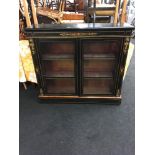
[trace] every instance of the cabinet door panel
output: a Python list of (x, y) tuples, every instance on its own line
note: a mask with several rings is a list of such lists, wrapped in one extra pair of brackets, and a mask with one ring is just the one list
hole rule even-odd
[(71, 94), (69, 95), (73, 94), (74, 96), (75, 92), (75, 79), (73, 78), (64, 78), (66, 79), (62, 78), (64, 79), (58, 78), (60, 79), (46, 79), (46, 89), (47, 93), (52, 94)]
[(67, 60), (63, 59), (65, 60), (57, 60), (43, 61), (44, 71), (44, 75), (50, 77), (75, 77), (74, 72), (74, 60), (70, 59), (72, 60)]
[(114, 72), (115, 62), (115, 60), (106, 60), (98, 59), (94, 59), (90, 60), (92, 59), (86, 60), (85, 58), (84, 63), (84, 77), (112, 77)]
[(98, 95), (96, 94), (100, 95), (109, 94), (113, 94), (114, 84), (112, 79), (104, 79), (96, 78), (92, 78), (90, 79), (84, 79), (83, 90), (83, 94), (94, 95), (92, 94)]
[(81, 55), (82, 61), (82, 67), (81, 72), (82, 78), (81, 83), (82, 81), (82, 94), (85, 95), (114, 95), (115, 89), (115, 81), (117, 69), (118, 68), (117, 64), (119, 59), (121, 46), (121, 41), (120, 39), (100, 38), (94, 38), (90, 39), (84, 39), (81, 41), (82, 47)]
[(50, 40), (46, 40), (44, 41), (40, 41), (40, 50), (41, 56), (43, 59), (46, 58), (62, 58), (63, 56), (66, 57), (64, 56), (73, 57), (74, 59), (75, 49), (75, 42), (70, 40), (66, 40), (68, 41), (64, 40), (54, 41)]
[(97, 40), (97, 39), (95, 40), (84, 40), (83, 43), (83, 51), (84, 55), (89, 57), (90, 56), (93, 54), (97, 56), (98, 54), (101, 58), (101, 56), (114, 56), (116, 57), (119, 52), (121, 44), (121, 41), (117, 40), (113, 40), (107, 39)]

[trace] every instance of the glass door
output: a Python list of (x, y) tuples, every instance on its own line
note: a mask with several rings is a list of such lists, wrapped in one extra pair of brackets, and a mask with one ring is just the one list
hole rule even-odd
[(83, 39), (81, 45), (82, 43), (82, 94), (85, 95), (112, 95), (114, 94), (115, 84), (115, 78), (116, 70), (117, 66), (116, 66), (119, 54), (119, 50), (121, 45), (119, 41), (118, 40), (104, 39)]
[(76, 88), (77, 84), (76, 65), (76, 55), (75, 57), (76, 51), (76, 43), (74, 40), (68, 39), (63, 40), (61, 39), (57, 40), (47, 39), (48, 40), (43, 39), (45, 40), (40, 40), (39, 46), (40, 50), (39, 49), (40, 53), (39, 53), (41, 61), (42, 68), (42, 75), (44, 80), (45, 86), (45, 91), (47, 94), (60, 95), (75, 95), (77, 91)]

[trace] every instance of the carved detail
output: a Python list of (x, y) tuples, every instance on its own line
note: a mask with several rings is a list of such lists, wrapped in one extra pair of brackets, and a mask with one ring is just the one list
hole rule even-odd
[(125, 38), (123, 50), (123, 51), (125, 55), (128, 51), (128, 48), (130, 39), (128, 36), (127, 38)]
[(43, 95), (43, 90), (44, 89), (40, 88), (40, 95)]
[(118, 89), (116, 95), (116, 96), (120, 96), (120, 89)]
[(124, 72), (124, 68), (122, 67), (121, 66), (120, 73), (122, 74)]
[(37, 74), (39, 71), (39, 69), (36, 67), (35, 69)]
[(129, 42), (130, 40), (129, 36), (128, 38), (127, 36), (126, 41)]
[(34, 43), (33, 39), (30, 39), (29, 42), (29, 46), (30, 44), (31, 51), (34, 56), (35, 52)]
[(63, 36), (74, 36), (72, 37), (77, 36), (96, 36), (97, 34), (98, 33), (90, 32), (69, 32), (71, 33), (67, 32), (62, 33), (59, 35)]
[(29, 39), (29, 42), (32, 43), (33, 41), (33, 39)]

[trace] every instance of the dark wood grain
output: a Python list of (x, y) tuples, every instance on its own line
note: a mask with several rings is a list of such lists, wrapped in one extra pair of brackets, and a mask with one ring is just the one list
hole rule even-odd
[(113, 75), (113, 73), (115, 69), (115, 60), (101, 59), (88, 59), (90, 60), (85, 59), (84, 62), (84, 77), (112, 77)]
[(75, 51), (74, 43), (71, 41), (53, 41), (47, 40), (49, 41), (40, 42), (40, 53), (44, 56), (48, 57), (49, 56), (61, 55), (62, 53), (62, 55), (66, 54), (70, 55), (74, 55)]
[(75, 79), (66, 78), (64, 79), (46, 79), (46, 85), (47, 93), (52, 94), (75, 94)]
[(85, 78), (84, 80), (83, 93), (84, 94), (89, 94), (94, 95), (92, 94), (100, 95), (109, 94), (113, 94), (114, 87), (113, 80), (108, 78), (109, 79), (90, 78), (92, 79)]
[(74, 59), (66, 59), (68, 60), (64, 59), (65, 60), (61, 59), (60, 60), (58, 59), (54, 60), (46, 61), (43, 61), (44, 68), (43, 73), (45, 76), (58, 77), (75, 77), (74, 72)]

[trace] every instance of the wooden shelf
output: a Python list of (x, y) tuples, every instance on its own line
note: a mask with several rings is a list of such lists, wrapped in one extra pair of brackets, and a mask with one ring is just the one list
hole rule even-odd
[(84, 78), (113, 78), (113, 74), (111, 73), (112, 74), (106, 73), (100, 73), (96, 72), (90, 73), (91, 72), (86, 73), (86, 71), (84, 74)]
[[(116, 59), (116, 56), (113, 54), (84, 54), (84, 59), (103, 59), (112, 60)], [(107, 53), (108, 53), (108, 52), (107, 51)]]
[(58, 54), (53, 55), (55, 54), (51, 55), (45, 54), (47, 55), (42, 55), (42, 60), (53, 60), (58, 59), (56, 60), (63, 59), (74, 59), (74, 55), (72, 54), (62, 54), (58, 55)]
[(55, 73), (43, 75), (43, 77), (50, 79), (57, 78), (75, 78), (74, 74), (73, 74), (70, 72), (57, 72)]

